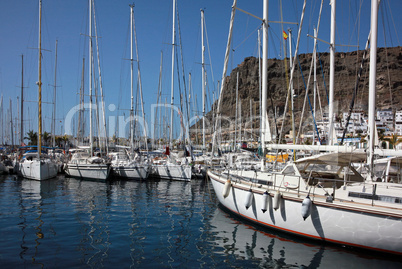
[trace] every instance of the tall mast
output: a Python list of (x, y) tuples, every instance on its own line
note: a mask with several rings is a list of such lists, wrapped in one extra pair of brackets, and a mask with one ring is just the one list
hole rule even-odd
[(78, 125), (77, 138), (78, 142), (83, 142), (84, 128), (84, 88), (85, 82), (84, 84), (85, 70), (84, 72), (85, 66), (85, 58), (83, 58), (82, 61), (82, 74), (81, 78), (80, 97), (80, 105), (78, 121)]
[(148, 153), (148, 146), (147, 139), (148, 137), (147, 132), (147, 128), (145, 128), (146, 124), (145, 115), (144, 105), (142, 88), (142, 84), (140, 68), (140, 62), (139, 58), (138, 45), (136, 33), (135, 22), (134, 16), (134, 12), (132, 12), (133, 19), (132, 17), (133, 28), (135, 43), (136, 54), (137, 64), (137, 76), (139, 89), (141, 105), (142, 116), (143, 120), (144, 128), (144, 138), (145, 148), (147, 151)]
[(90, 138), (90, 156), (94, 155), (93, 154), (93, 144), (92, 115), (92, 0), (89, 0), (89, 96), (90, 100), (89, 107), (89, 112)]
[[(189, 72), (188, 85), (189, 92), (188, 94), (187, 111), (189, 112), (189, 116), (191, 119), (192, 113), (191, 114), (192, 108), (192, 102), (195, 109), (192, 111), (198, 111), (197, 110), (196, 106), (194, 104), (197, 104), (191, 101), (193, 100), (191, 99), (194, 98), (194, 94), (192, 92), (192, 83), (191, 72)], [(197, 145), (199, 145), (198, 140), (198, 121), (196, 124), (196, 134), (194, 143)], [(190, 141), (188, 142), (191, 142), (191, 138), (190, 136)], [(198, 116), (198, 112), (197, 112), (197, 116)]]
[(14, 146), (14, 136), (13, 123), (12, 108), (12, 100), (10, 97), (10, 133), (11, 141), (11, 145)]
[(204, 11), (205, 10), (201, 9), (201, 34), (202, 48), (201, 46), (202, 52), (202, 103), (203, 123), (203, 147), (202, 149), (204, 152), (205, 148), (205, 55), (204, 36)]
[(235, 124), (234, 141), (234, 151), (238, 151), (236, 149), (237, 142), (237, 121), (239, 117), (238, 108), (239, 108), (238, 101), (238, 92), (239, 76), (239, 72), (237, 72), (236, 87), (236, 102), (235, 119)]
[(262, 48), (263, 53), (262, 58), (263, 56), (262, 63), (262, 97), (261, 119), (262, 117), (261, 124), (262, 128), (261, 137), (261, 145), (263, 153), (262, 160), (261, 170), (265, 172), (265, 150), (266, 122), (267, 100), (268, 78), (268, 72), (267, 68), (268, 68), (267, 64), (268, 50), (268, 0), (264, 0), (263, 7), (263, 41), (262, 45), (263, 49)]
[[(313, 93), (314, 91), (313, 100), (313, 118), (315, 118), (316, 114), (316, 93), (317, 87), (316, 68), (316, 57), (317, 31), (315, 27), (314, 30), (314, 43), (313, 56), (314, 72), (314, 76)], [(312, 145), (316, 144), (315, 143), (315, 132), (313, 129), (313, 138)]]
[(21, 55), (22, 61), (21, 81), (21, 113), (20, 130), (20, 144), (21, 146), (24, 140), (24, 136), (23, 119), (23, 87), (24, 89), (23, 82), (23, 55)]
[[(241, 137), (242, 131), (242, 108), (241, 110), (242, 106), (242, 102), (243, 101), (239, 100), (239, 107), (238, 118), (240, 119), (239, 124), (239, 134), (238, 138), (239, 142), (241, 142), (242, 136)], [(237, 87), (238, 89), (238, 86)]]
[[(231, 44), (232, 38), (234, 19), (236, 10), (237, 0), (234, 0), (233, 2), (231, 16), (229, 30), (228, 38), (225, 55), (224, 65), (221, 83), (220, 88), (219, 97), (216, 112), (215, 127), (213, 131), (213, 135), (212, 152), (213, 153), (215, 152), (217, 140), (216, 138), (218, 127), (219, 125), (220, 127), (221, 120), (220, 122), (221, 105), (222, 101), (223, 91), (225, 85), (227, 69), (229, 58)], [(218, 87), (219, 89), (219, 84)]]
[[(157, 100), (157, 104), (160, 104), (158, 103), (163, 101), (161, 99), (162, 83), (162, 71), (163, 55), (163, 51), (161, 51), (160, 67), (159, 78), (158, 89)], [(162, 110), (160, 111), (160, 115), (158, 119), (158, 111), (159, 107), (157, 106), (156, 110), (155, 119), (155, 123), (158, 123), (158, 130), (159, 130), (158, 134), (158, 139), (160, 142), (161, 136), (161, 131), (162, 127), (161, 122), (162, 114)], [(153, 140), (155, 141), (156, 126), (154, 124), (154, 135)], [(155, 145), (154, 146), (155, 148)]]
[(41, 153), (41, 149), (42, 143), (41, 145), (42, 135), (42, 111), (41, 107), (42, 103), (41, 96), (41, 88), (42, 84), (41, 77), (41, 60), (42, 56), (41, 51), (41, 31), (42, 7), (42, 2), (43, 1), (39, 0), (39, 54), (38, 83), (38, 116), (39, 114), (38, 123), (38, 158), (40, 158)]
[(133, 28), (133, 9), (134, 5), (130, 5), (130, 41), (131, 39), (130, 48), (130, 69), (131, 85), (130, 90), (131, 88), (131, 98), (130, 119), (130, 145), (132, 151), (134, 147), (134, 101), (133, 90), (134, 86), (133, 75)]
[[(105, 106), (103, 90), (102, 77), (101, 72), (100, 61), (99, 56), (100, 58), (99, 47), (96, 19), (95, 9), (93, 9), (93, 13), (95, 32), (96, 41), (97, 61), (98, 69), (99, 83), (101, 103), (102, 119), (104, 133), (103, 133), (105, 137), (105, 145), (106, 153), (108, 153), (108, 140), (106, 124), (105, 110)], [(96, 108), (97, 121), (98, 135), (98, 144), (100, 148), (101, 153), (102, 151), (102, 141), (103, 141), (101, 136), (102, 134), (102, 129), (100, 120), (99, 116), (98, 101), (97, 96), (96, 98), (97, 105)]]
[(328, 112), (329, 122), (328, 145), (333, 145), (333, 137), (334, 120), (333, 116), (334, 116), (334, 83), (335, 61), (335, 31), (336, 9), (336, 0), (331, 0), (331, 21), (330, 44), (330, 64), (329, 93), (329, 114)]
[(378, 17), (378, 0), (371, 0), (371, 36), (370, 41), (371, 45), (370, 52), (370, 60), (369, 83), (369, 101), (368, 105), (369, 109), (369, 143), (369, 151), (368, 160), (371, 179), (373, 176), (373, 164), (375, 129), (375, 108), (376, 98), (375, 94), (376, 86), (376, 73), (377, 45)]
[(171, 114), (170, 125), (169, 142), (169, 146), (172, 147), (173, 131), (173, 115), (174, 95), (174, 68), (175, 48), (175, 24), (176, 4), (176, 0), (173, 0), (173, 14), (172, 33), (172, 61), (171, 80)]
[(251, 126), (250, 137), (250, 141), (253, 137), (253, 127), (252, 112), (252, 102), (251, 97), (249, 97), (250, 107), (250, 112)]
[[(292, 134), (293, 140), (293, 144), (296, 144), (296, 133), (295, 126), (294, 107), (294, 95), (293, 80), (291, 80), (290, 83), (291, 102), (291, 112), (292, 122), (292, 126), (293, 136)], [(290, 69), (291, 71), (293, 67), (292, 42), (292, 31), (293, 30), (289, 29), (289, 53)], [(296, 156), (296, 151), (294, 151), (294, 161)]]
[(56, 40), (55, 51), (55, 66), (54, 83), (54, 88), (53, 105), (53, 112), (52, 137), (52, 147), (55, 147), (55, 139), (56, 125), (55, 127), (56, 121), (56, 84), (57, 66), (57, 48), (58, 40)]

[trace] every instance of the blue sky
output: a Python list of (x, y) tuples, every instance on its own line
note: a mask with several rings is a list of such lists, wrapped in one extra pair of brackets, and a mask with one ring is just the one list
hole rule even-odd
[[(56, 38), (58, 40), (57, 89), (57, 121), (56, 134), (64, 133), (63, 119), (68, 111), (78, 104), (78, 92), (81, 84), (82, 58), (88, 56), (88, 37), (88, 0), (43, 0), (42, 47), (47, 50), (43, 52), (42, 76), (43, 88), (42, 99), (51, 103), (53, 96), (55, 49)], [(0, 91), (3, 96), (4, 118), (6, 117), (11, 97), (13, 105), (13, 117), (17, 117), (17, 96), (20, 96), (21, 74), (21, 55), (24, 54), (24, 70), (25, 130), (32, 129), (37, 131), (37, 104), (32, 101), (37, 101), (38, 51), (38, 0), (0, 0)], [(221, 80), (231, 11), (232, 0), (178, 0), (179, 13), (186, 81), (191, 71), (192, 77), (192, 86), (198, 100), (198, 109), (201, 109), (201, 54), (200, 9), (204, 8), (208, 43), (210, 51), (206, 51), (207, 72), (209, 93), (216, 92), (218, 80)], [(130, 94), (129, 51), (129, 18), (131, 1), (95, 0), (95, 8), (99, 36), (101, 69), (106, 106), (113, 104), (121, 109), (121, 115), (128, 116)], [(134, 1), (135, 6), (134, 10), (146, 116), (149, 122), (151, 104), (156, 103), (156, 95), (158, 87), (161, 51), (163, 51), (162, 99), (170, 102), (172, 0)], [(355, 1), (338, 0), (337, 5), (337, 44), (358, 45), (363, 49), (369, 30), (371, 2), (367, 0)], [(257, 43), (257, 29), (262, 22), (237, 10), (234, 29), (233, 49), (229, 63), (229, 72), (249, 56), (258, 56)], [(385, 46), (383, 31), (385, 29), (387, 46), (398, 46), (401, 21), (399, 14), (402, 10), (402, 1), (394, 0), (383, 0), (379, 20), (379, 46)], [(308, 1), (300, 46), (300, 53), (312, 52), (313, 41), (305, 35), (313, 33), (313, 28), (317, 23), (320, 0)], [(281, 24), (271, 24), (269, 38), (269, 58), (283, 58), (281, 46)], [(300, 22), (303, 0), (283, 0), (283, 20), (289, 22)], [(330, 10), (329, 1), (325, 0), (323, 10), (319, 38), (329, 41)], [(238, 7), (262, 18), (262, 0), (254, 1), (238, 0)], [(269, 16), (271, 21), (280, 21), (279, 0), (270, 1)], [(51, 104), (43, 104), (44, 118), (44, 131), (50, 131)], [(319, 42), (319, 51), (329, 52), (328, 45)], [(285, 30), (292, 27), (295, 41), (297, 30), (296, 25), (284, 25)], [(336, 51), (352, 51), (356, 49), (352, 47), (338, 47)], [(88, 75), (85, 69), (85, 91), (88, 91)], [(176, 78), (175, 103), (179, 102)], [(358, 15), (361, 4), (360, 21)], [(116, 114), (108, 112), (107, 116)]]

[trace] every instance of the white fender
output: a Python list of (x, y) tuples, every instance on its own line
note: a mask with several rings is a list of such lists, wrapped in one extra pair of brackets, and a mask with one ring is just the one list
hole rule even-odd
[(246, 196), (246, 198), (244, 204), (247, 210), (252, 204), (253, 200), (253, 194), (251, 190), (252, 189), (250, 189)]
[(222, 194), (225, 199), (229, 194), (231, 186), (231, 181), (229, 178), (225, 183)]
[(268, 202), (269, 194), (266, 190), (263, 194), (262, 199), (262, 205), (261, 209), (264, 214), (267, 210), (267, 208)]
[(274, 196), (273, 202), (273, 206), (274, 210), (277, 210), (278, 209), (280, 205), (280, 201), (281, 195), (279, 191), (277, 191)]
[(301, 210), (302, 216), (304, 220), (311, 214), (311, 210), (312, 202), (309, 196), (307, 196), (304, 200), (303, 199), (302, 206)]

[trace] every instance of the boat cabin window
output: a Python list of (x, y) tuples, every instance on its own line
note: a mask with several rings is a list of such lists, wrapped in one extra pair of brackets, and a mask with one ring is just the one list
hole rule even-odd
[(313, 164), (309, 164), (307, 165), (303, 163), (299, 163), (301, 164), (296, 164), (297, 168), (301, 171), (305, 172), (316, 171), (324, 171), (328, 173), (337, 173), (341, 167), (336, 165), (322, 164), (316, 164), (318, 163)]
[(348, 196), (351, 197), (361, 198), (365, 199), (382, 201), (384, 202), (401, 204), (402, 202), (402, 197), (389, 196), (385, 195), (378, 195), (369, 193), (353, 192), (349, 192)]
[(294, 175), (296, 173), (295, 169), (293, 165), (290, 165), (286, 167), (282, 172), (282, 174), (287, 175)]

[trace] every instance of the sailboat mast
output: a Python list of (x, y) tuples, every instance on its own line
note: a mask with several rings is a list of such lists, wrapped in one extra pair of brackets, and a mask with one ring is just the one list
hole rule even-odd
[(204, 36), (204, 11), (205, 10), (201, 9), (201, 37), (202, 47), (201, 45), (202, 53), (202, 104), (203, 122), (203, 152), (205, 149), (205, 55)]
[(130, 70), (131, 84), (130, 88), (131, 92), (131, 97), (130, 118), (130, 145), (132, 151), (134, 148), (134, 101), (133, 90), (134, 86), (133, 75), (133, 28), (133, 9), (134, 5), (130, 5), (130, 41), (131, 39), (130, 48)]
[(237, 122), (239, 117), (238, 108), (239, 108), (238, 101), (238, 92), (239, 76), (239, 72), (237, 72), (236, 87), (236, 102), (235, 119), (235, 124), (234, 141), (234, 149), (235, 153), (237, 151), (236, 147), (237, 143)]
[(90, 156), (94, 155), (93, 154), (93, 140), (92, 119), (92, 0), (89, 0), (89, 97), (90, 101), (89, 106), (89, 112), (90, 138)]
[(12, 100), (10, 97), (10, 133), (11, 141), (11, 145), (14, 146), (14, 136), (13, 123), (12, 108)]
[(41, 104), (42, 106), (41, 93), (42, 88), (41, 73), (41, 60), (42, 56), (41, 51), (41, 29), (42, 9), (42, 2), (43, 1), (39, 0), (39, 54), (38, 81), (38, 116), (39, 114), (38, 121), (38, 158), (40, 158), (42, 143), (41, 145), (42, 135), (42, 111)]
[[(242, 112), (241, 107), (242, 109), (242, 103), (240, 99), (239, 101), (239, 111), (238, 115), (239, 121), (239, 134), (238, 139), (240, 143), (242, 139), (241, 133), (242, 135)], [(238, 89), (238, 86), (237, 87)]]
[[(313, 115), (314, 119), (316, 115), (316, 100), (317, 88), (316, 67), (316, 56), (317, 38), (317, 31), (315, 27), (314, 30), (314, 44), (313, 55), (314, 73), (313, 92)], [(315, 143), (315, 133), (313, 129), (313, 138), (312, 145), (316, 144)]]
[(330, 64), (329, 93), (329, 111), (328, 116), (329, 120), (328, 145), (333, 145), (333, 137), (334, 120), (333, 116), (334, 116), (334, 83), (335, 61), (335, 32), (336, 10), (336, 0), (332, 0), (330, 4), (331, 6), (331, 20), (330, 43)]
[(103, 131), (102, 129), (100, 120), (99, 115), (98, 102), (99, 104), (97, 97), (96, 98), (96, 104), (97, 102), (96, 111), (97, 118), (98, 138), (98, 143), (100, 150), (101, 154), (102, 152), (102, 134), (104, 135), (105, 139), (105, 149), (107, 154), (108, 152), (108, 140), (106, 124), (105, 109), (104, 95), (103, 90), (102, 77), (99, 56), (100, 58), (99, 47), (96, 19), (95, 9), (93, 9), (94, 19), (95, 34), (96, 40), (97, 63), (98, 67), (99, 84), (100, 91), (102, 119), (103, 127)]
[(174, 68), (175, 48), (175, 24), (176, 4), (176, 0), (173, 0), (173, 14), (172, 33), (172, 61), (171, 80), (171, 114), (170, 125), (169, 142), (169, 146), (172, 147), (173, 131), (173, 115), (174, 95)]
[(79, 110), (78, 125), (77, 138), (78, 142), (83, 142), (84, 130), (84, 88), (85, 82), (84, 84), (85, 70), (84, 72), (85, 66), (85, 58), (83, 58), (82, 61), (82, 73), (81, 78), (80, 97), (80, 102), (79, 106), (80, 106)]
[(237, 0), (233, 1), (231, 16), (229, 30), (228, 38), (225, 55), (224, 65), (221, 83), (220, 87), (218, 84), (218, 89), (220, 88), (218, 101), (216, 112), (215, 127), (213, 131), (212, 153), (214, 153), (216, 148), (217, 139), (216, 138), (218, 127), (221, 123), (220, 118), (222, 100), (224, 85), (225, 85), (227, 69), (229, 58), (231, 44), (232, 38), (234, 19), (236, 10)]
[(250, 112), (251, 127), (250, 134), (250, 141), (253, 137), (253, 124), (252, 109), (252, 102), (251, 97), (249, 97), (249, 101), (250, 105), (249, 104)]
[[(295, 128), (294, 103), (294, 93), (293, 80), (291, 80), (290, 83), (291, 102), (291, 116), (292, 120), (293, 144), (296, 144), (296, 132)], [(289, 36), (289, 57), (290, 65), (289, 63), (290, 69), (291, 71), (293, 67), (292, 42), (292, 30), (290, 29), (288, 30)], [(294, 160), (296, 156), (296, 152), (294, 150)]]
[(265, 172), (265, 151), (266, 129), (267, 101), (268, 79), (268, 72), (267, 68), (268, 68), (267, 64), (268, 50), (268, 0), (264, 0), (263, 7), (263, 29), (262, 56), (262, 98), (261, 119), (261, 129), (262, 127), (261, 136), (261, 145), (263, 153), (262, 160), (261, 170)]
[(370, 41), (371, 45), (370, 52), (370, 60), (369, 83), (369, 101), (368, 105), (369, 109), (369, 116), (368, 120), (369, 128), (369, 152), (368, 159), (370, 174), (371, 178), (373, 178), (373, 163), (374, 159), (373, 157), (374, 153), (375, 123), (375, 108), (376, 98), (375, 94), (376, 86), (376, 75), (377, 43), (378, 19), (378, 0), (371, 0), (371, 36)]
[[(163, 55), (163, 51), (161, 51), (160, 67), (159, 78), (158, 89), (157, 102), (158, 105), (160, 101), (162, 103), (161, 97), (162, 87), (162, 73)], [(158, 139), (160, 143), (161, 136), (161, 128), (162, 130), (161, 120), (163, 116), (162, 115), (162, 110), (160, 110), (160, 115), (158, 118), (158, 110), (159, 106), (157, 106), (156, 113), (155, 118), (156, 116), (155, 122), (158, 123)], [(154, 131), (156, 134), (156, 127), (154, 127), (155, 131)], [(158, 145), (160, 148), (160, 144), (159, 142)], [(155, 134), (154, 137), (154, 141), (155, 139)]]
[(52, 141), (52, 147), (55, 147), (55, 137), (56, 125), (55, 127), (56, 121), (56, 84), (57, 66), (57, 50), (58, 40), (56, 40), (55, 51), (55, 66), (54, 83), (54, 88), (53, 105), (53, 116)]
[(146, 125), (145, 114), (143, 96), (142, 88), (142, 84), (140, 68), (140, 62), (139, 58), (138, 45), (136, 33), (135, 21), (134, 16), (134, 12), (132, 12), (132, 16), (133, 30), (135, 42), (136, 55), (137, 63), (137, 75), (139, 91), (140, 96), (141, 108), (142, 115), (144, 127), (144, 138), (145, 148), (148, 153), (148, 144), (147, 142), (148, 138)]
[(21, 55), (22, 60), (22, 64), (21, 81), (21, 113), (20, 130), (20, 144), (21, 146), (24, 140), (24, 136), (23, 121), (23, 98), (24, 100), (23, 93), (23, 87), (24, 89), (23, 82), (23, 55)]

